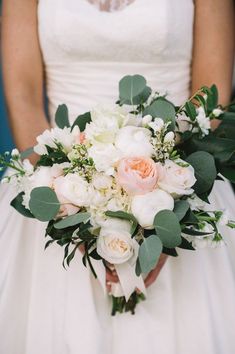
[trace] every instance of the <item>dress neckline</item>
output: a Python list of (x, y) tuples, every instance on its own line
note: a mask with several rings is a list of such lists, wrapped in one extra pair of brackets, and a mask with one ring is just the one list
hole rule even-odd
[(96, 12), (99, 13), (107, 15), (119, 14), (130, 10), (136, 6), (136, 4), (141, 0), (135, 0), (131, 2), (121, 9), (113, 11), (107, 11), (98, 9), (96, 5), (95, 7), (95, 4), (93, 4), (88, 0), (83, 0), (83, 3), (88, 6), (87, 7)]

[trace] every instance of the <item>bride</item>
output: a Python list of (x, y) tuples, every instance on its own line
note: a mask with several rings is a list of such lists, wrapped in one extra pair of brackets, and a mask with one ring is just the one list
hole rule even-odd
[[(141, 74), (146, 77), (150, 86), (162, 92), (168, 92), (168, 98), (179, 104), (202, 85), (218, 84), (220, 92), (220, 102), (225, 105), (230, 99), (233, 58), (233, 0), (183, 0), (177, 1), (169, 0), (3, 0), (2, 45), (4, 82), (9, 116), (16, 145), (23, 150), (35, 144), (35, 137), (54, 123), (54, 114), (58, 104), (66, 103), (69, 108), (71, 121), (79, 114), (89, 109), (98, 102), (111, 102), (117, 98), (119, 78), (127, 74)], [(2, 185), (0, 189), (0, 354), (182, 354), (233, 354), (235, 346), (235, 235), (231, 230), (222, 230), (228, 245), (217, 249), (203, 249), (193, 253), (181, 250), (179, 258), (161, 258), (160, 264), (147, 276), (148, 300), (138, 305), (135, 317), (128, 313), (111, 318), (109, 299), (105, 296), (99, 284), (82, 264), (79, 253), (67, 272), (61, 266), (62, 248), (54, 246), (44, 252), (44, 237), (45, 224), (21, 217), (8, 204), (15, 194), (10, 186)], [(225, 208), (235, 217), (235, 199), (230, 185), (218, 181), (211, 196), (211, 201), (218, 208)], [(48, 123), (44, 109), (44, 83), (47, 92), (50, 123)], [(117, 275), (110, 272), (107, 276), (107, 288), (110, 281), (117, 281)]]

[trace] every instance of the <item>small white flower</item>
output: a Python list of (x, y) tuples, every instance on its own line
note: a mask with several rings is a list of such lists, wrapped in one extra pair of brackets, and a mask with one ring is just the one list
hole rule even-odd
[(121, 152), (122, 157), (126, 157), (141, 156), (150, 157), (153, 153), (153, 147), (150, 141), (151, 137), (151, 133), (148, 129), (141, 127), (126, 126), (120, 129), (116, 137), (115, 144), (116, 148)]
[(152, 116), (150, 115), (145, 115), (142, 119), (142, 126), (144, 127), (148, 126), (149, 123), (152, 122)]
[(167, 133), (164, 138), (164, 143), (166, 143), (173, 142), (175, 138), (175, 136), (174, 132), (171, 131)]
[(144, 228), (149, 229), (154, 229), (153, 224), (155, 215), (160, 211), (166, 209), (173, 210), (174, 206), (174, 200), (171, 195), (164, 191), (159, 189), (150, 192), (143, 195), (137, 195), (133, 197), (131, 204), (131, 211), (138, 221), (140, 225)]
[(224, 113), (222, 109), (218, 108), (217, 108), (212, 111), (212, 112), (215, 118), (216, 117), (217, 118), (218, 117), (222, 114)]
[(196, 120), (201, 130), (203, 135), (208, 135), (211, 128), (210, 121), (209, 117), (207, 117), (205, 111), (203, 107), (202, 106), (198, 108), (197, 109), (197, 113)]
[(14, 157), (19, 157), (20, 155), (20, 153), (18, 149), (14, 148), (11, 153), (11, 156)]
[(163, 128), (165, 124), (163, 120), (164, 119), (159, 118), (155, 118), (154, 121), (153, 121), (148, 124), (150, 128), (151, 127), (154, 131), (155, 132), (160, 132)]

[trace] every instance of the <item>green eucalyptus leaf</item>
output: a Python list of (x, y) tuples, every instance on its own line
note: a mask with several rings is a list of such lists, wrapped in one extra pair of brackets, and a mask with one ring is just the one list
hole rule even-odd
[(140, 96), (145, 90), (145, 95), (146, 93), (146, 80), (143, 76), (139, 75), (132, 75), (134, 76), (127, 75), (120, 80), (119, 85), (119, 93), (120, 103), (123, 104), (135, 104), (134, 102), (134, 98)]
[(24, 194), (25, 193), (21, 192), (11, 201), (10, 205), (18, 212), (25, 217), (31, 218), (35, 218), (35, 217), (23, 204), (23, 198)]
[(145, 239), (144, 240), (140, 246), (139, 251), (139, 259), (138, 257), (140, 267), (142, 273), (147, 273), (154, 269), (162, 252), (162, 248), (163, 248), (161, 240), (155, 235), (151, 235), (151, 236)]
[(72, 126), (71, 131), (72, 131), (75, 126), (78, 126), (81, 132), (85, 130), (86, 126), (86, 124), (90, 123), (91, 121), (91, 113), (89, 112), (87, 112), (83, 114), (78, 116), (75, 120)]
[(176, 201), (174, 206), (174, 210), (173, 210), (177, 217), (180, 222), (185, 216), (190, 206), (188, 202), (184, 200), (178, 200), (180, 201)]
[(55, 116), (55, 121), (58, 127), (62, 129), (65, 127), (70, 127), (68, 112), (68, 109), (66, 105), (64, 104), (58, 106)]
[(83, 222), (85, 222), (89, 219), (90, 215), (90, 213), (86, 212), (82, 213), (82, 212), (77, 214), (69, 216), (61, 220), (54, 224), (54, 227), (57, 229), (61, 229), (66, 228), (72, 226), (74, 226)]
[(164, 247), (169, 248), (174, 248), (180, 244), (181, 242), (181, 229), (178, 218), (174, 212), (169, 210), (163, 210), (156, 214), (156, 215), (154, 219), (154, 225), (156, 232), (156, 233), (161, 240), (163, 244)]
[(31, 213), (39, 220), (42, 221), (49, 221), (53, 219), (58, 213), (60, 208), (60, 203), (56, 195), (56, 194), (51, 188), (47, 187), (39, 187), (32, 190), (30, 197), (29, 205)]
[(144, 110), (143, 115), (144, 116), (149, 114), (150, 115), (154, 118), (159, 117), (157, 118), (161, 118), (166, 122), (171, 122), (169, 129), (174, 131), (175, 127), (175, 117), (176, 113), (174, 105), (170, 102), (164, 98), (158, 98), (149, 106)]
[(189, 157), (185, 160), (194, 168), (195, 174), (195, 176), (197, 180), (193, 187), (196, 193), (198, 194), (202, 194), (208, 191), (212, 186), (216, 178), (217, 172), (215, 164), (215, 161), (213, 156), (207, 152), (203, 151), (198, 151), (194, 153), (188, 156)]

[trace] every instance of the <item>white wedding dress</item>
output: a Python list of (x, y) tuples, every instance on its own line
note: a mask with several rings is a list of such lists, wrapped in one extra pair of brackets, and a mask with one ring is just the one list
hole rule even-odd
[[(45, 240), (44, 236), (45, 224), (24, 218), (8, 205), (15, 193), (9, 185), (1, 185), (0, 193), (0, 354), (200, 354), (234, 354), (235, 347), (235, 233), (229, 230), (223, 230), (228, 245), (217, 249), (205, 249), (194, 252), (181, 250), (178, 258), (169, 258), (155, 283), (148, 290), (148, 300), (138, 305), (135, 317), (128, 313), (110, 317), (110, 302), (103, 292), (100, 285), (82, 264), (79, 253), (67, 271), (62, 268), (63, 249), (55, 245), (44, 251)], [(192, 0), (136, 0), (123, 8), (113, 12), (101, 11), (87, 0), (40, 0), (38, 6), (38, 24), (40, 44), (44, 60), (49, 107), (52, 123), (57, 104), (65, 103), (69, 106), (71, 121), (80, 113), (87, 111), (98, 102), (113, 102), (117, 99), (119, 79), (126, 74), (143, 74), (151, 86), (162, 92), (168, 91), (170, 100), (180, 103), (189, 96), (191, 54), (192, 50), (194, 7)], [(230, 185), (217, 182), (211, 198), (217, 209), (227, 207), (235, 219), (235, 200)]]

